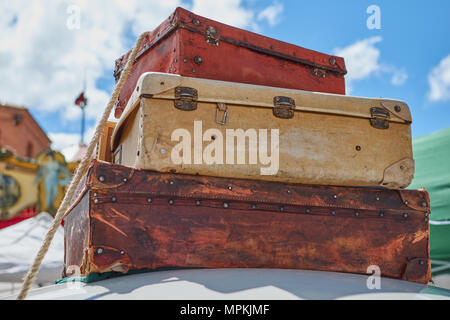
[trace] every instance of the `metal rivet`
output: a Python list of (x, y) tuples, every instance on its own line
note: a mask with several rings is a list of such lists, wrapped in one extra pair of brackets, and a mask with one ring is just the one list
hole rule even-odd
[(100, 182), (104, 182), (105, 181), (105, 177), (102, 175), (98, 177), (98, 179)]
[(94, 197), (97, 197), (98, 195), (95, 191), (93, 194)]
[(408, 205), (409, 202), (408, 201), (404, 201), (404, 204), (407, 205)]
[(192, 73), (195, 73), (195, 69), (192, 69)]
[(163, 148), (161, 148), (160, 151), (161, 154), (166, 154), (166, 150)]
[(284, 206), (280, 206), (279, 210), (282, 211), (284, 211)]
[(200, 26), (200, 21), (197, 19), (193, 19), (192, 22), (193, 24), (198, 26), (199, 24)]
[(229, 204), (227, 203), (223, 203), (223, 207), (226, 208), (230, 207), (229, 206)]
[(166, 82), (162, 81), (160, 83), (161, 86), (165, 85), (165, 83)]
[(195, 56), (194, 58), (194, 62), (199, 65), (202, 63), (202, 58), (199, 56)]
[(331, 57), (330, 60), (329, 59), (331, 65), (335, 65), (336, 63), (336, 59), (333, 57)]
[(100, 201), (97, 199), (98, 198), (94, 199), (94, 203), (98, 203)]
[(394, 109), (396, 112), (400, 112), (401, 111), (401, 107), (397, 105), (395, 107), (394, 105)]
[(333, 198), (336, 199), (337, 199), (337, 195), (333, 195)]
[(426, 218), (423, 220), (426, 222), (428, 222), (428, 219)]
[(196, 203), (197, 206), (201, 205), (201, 201), (199, 200), (197, 200)]
[(114, 195), (111, 199), (112, 202), (116, 202), (117, 200), (117, 199)]
[(290, 194), (291, 194), (291, 190), (287, 190), (287, 193)]
[(216, 135), (212, 135), (211, 138), (213, 140), (214, 140), (218, 137)]
[(176, 72), (176, 70), (178, 69), (174, 68), (173, 71)]
[(97, 250), (97, 254), (101, 254), (103, 251), (103, 249), (102, 248), (98, 248)]
[(361, 149), (361, 146), (358, 145), (354, 148), (358, 151), (362, 150)]
[(353, 214), (355, 214), (355, 216), (359, 216), (361, 214), (357, 211)]
[(174, 203), (174, 200), (170, 199), (168, 203), (171, 205)]
[(421, 203), (422, 207), (427, 207), (427, 203), (425, 202), (423, 202)]
[(304, 211), (306, 211), (306, 213), (311, 213), (311, 209), (308, 208)]
[(251, 207), (252, 209), (256, 209), (257, 207), (254, 203)]
[(400, 168), (400, 170), (404, 170), (404, 166), (401, 165)]
[(171, 185), (175, 184), (174, 183), (174, 181), (170, 180), (169, 183)]
[(122, 178), (123, 182), (127, 182), (127, 178), (123, 178), (123, 180)]
[(408, 218), (408, 214), (407, 213), (403, 213), (403, 217), (406, 218)]
[(232, 190), (232, 186), (228, 186), (228, 189), (231, 190)]
[(385, 216), (384, 215), (384, 212), (380, 212), (379, 215), (381, 217)]
[(426, 264), (425, 263), (423, 260), (419, 260), (419, 264), (422, 265)]
[(425, 215), (426, 218), (428, 215), (427, 211), (424, 215)]
[(152, 202), (152, 198), (147, 198), (147, 202), (150, 203)]
[(178, 62), (178, 59), (176, 57), (174, 60), (174, 63)]
[(183, 62), (185, 62), (186, 64), (187, 60), (186, 57), (185, 59), (184, 57)]
[(336, 211), (332, 210), (331, 213), (331, 215), (334, 215), (332, 216), (336, 215)]
[(123, 251), (120, 251), (121, 256), (122, 255), (126, 253), (122, 250)]
[(139, 86), (137, 86), (136, 91), (139, 92), (139, 88), (140, 90)]
[(379, 201), (381, 199), (378, 197), (376, 197), (376, 201)]

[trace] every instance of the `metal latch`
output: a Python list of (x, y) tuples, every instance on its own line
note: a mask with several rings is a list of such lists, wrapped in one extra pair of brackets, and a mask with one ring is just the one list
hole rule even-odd
[(220, 36), (219, 35), (220, 33), (218, 29), (212, 26), (207, 26), (206, 29), (206, 42), (213, 45), (218, 46), (219, 44), (219, 40)]
[(188, 87), (176, 87), (175, 90), (175, 95), (174, 106), (178, 109), (186, 111), (190, 111), (195, 110), (197, 109), (197, 105), (198, 93), (196, 89)]
[(274, 97), (274, 105), (273, 112), (274, 116), (285, 119), (289, 119), (294, 117), (295, 103), (294, 99), (287, 97), (281, 96), (278, 96)]
[(373, 107), (370, 109), (371, 115), (371, 117), (370, 122), (372, 126), (378, 129), (388, 129), (389, 127), (389, 122), (388, 120), (390, 117), (389, 111), (379, 107)]
[[(217, 103), (216, 116), (216, 121), (217, 123), (222, 125), (226, 124), (227, 120), (228, 112), (228, 108), (226, 104), (221, 103)], [(220, 112), (223, 112), (222, 120), (219, 120), (219, 116)]]

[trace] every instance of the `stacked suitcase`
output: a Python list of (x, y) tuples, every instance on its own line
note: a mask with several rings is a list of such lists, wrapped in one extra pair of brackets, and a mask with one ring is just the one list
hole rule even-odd
[[(82, 276), (163, 268), (289, 268), (366, 274), (372, 265), (379, 267), (383, 276), (424, 283), (430, 281), (429, 238), (429, 198), (426, 190), (404, 190), (411, 182), (414, 172), (410, 132), (411, 116), (407, 104), (397, 100), (360, 98), (345, 96), (345, 65), (343, 59), (294, 46), (215, 22), (179, 8), (167, 20), (154, 30), (142, 45), (130, 76), (121, 92), (116, 110), (119, 120), (113, 129), (109, 126), (99, 148), (98, 160), (94, 160), (65, 220), (66, 242), (64, 276), (70, 276), (74, 266), (80, 267)], [(115, 77), (119, 77), (127, 58), (128, 53), (116, 62)]]

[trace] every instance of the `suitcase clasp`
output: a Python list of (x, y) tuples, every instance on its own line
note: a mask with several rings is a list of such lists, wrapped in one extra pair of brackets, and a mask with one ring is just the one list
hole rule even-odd
[[(217, 103), (216, 116), (216, 121), (218, 124), (225, 125), (227, 121), (228, 112), (228, 108), (226, 104), (221, 103)], [(219, 120), (219, 115), (221, 111), (223, 111), (223, 115), (222, 120)]]
[(206, 29), (206, 42), (213, 45), (218, 46), (220, 37), (219, 35), (220, 33), (218, 29), (212, 26), (207, 26)]
[(284, 119), (290, 119), (294, 117), (295, 103), (294, 99), (293, 99), (289, 97), (280, 96), (276, 96), (275, 98), (274, 96), (274, 104), (273, 113), (276, 117)]
[(174, 106), (178, 109), (186, 111), (190, 111), (195, 110), (197, 109), (197, 105), (198, 93), (196, 89), (188, 87), (176, 87), (175, 90), (175, 95)]
[(373, 127), (379, 129), (388, 129), (389, 127), (389, 123), (388, 119), (390, 118), (390, 115), (388, 111), (382, 108), (377, 107), (373, 107), (370, 109), (371, 115), (371, 117), (370, 122)]

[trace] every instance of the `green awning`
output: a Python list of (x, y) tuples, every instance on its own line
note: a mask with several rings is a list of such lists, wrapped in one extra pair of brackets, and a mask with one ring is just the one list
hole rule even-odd
[[(413, 139), (413, 153), (415, 161), (415, 174), (414, 179), (409, 189), (425, 188), (429, 192), (431, 205), (430, 228), (431, 228), (430, 249), (431, 260), (446, 261), (450, 262), (450, 128), (435, 133)], [(446, 270), (440, 267), (440, 272), (445, 271), (450, 273), (450, 268)]]

